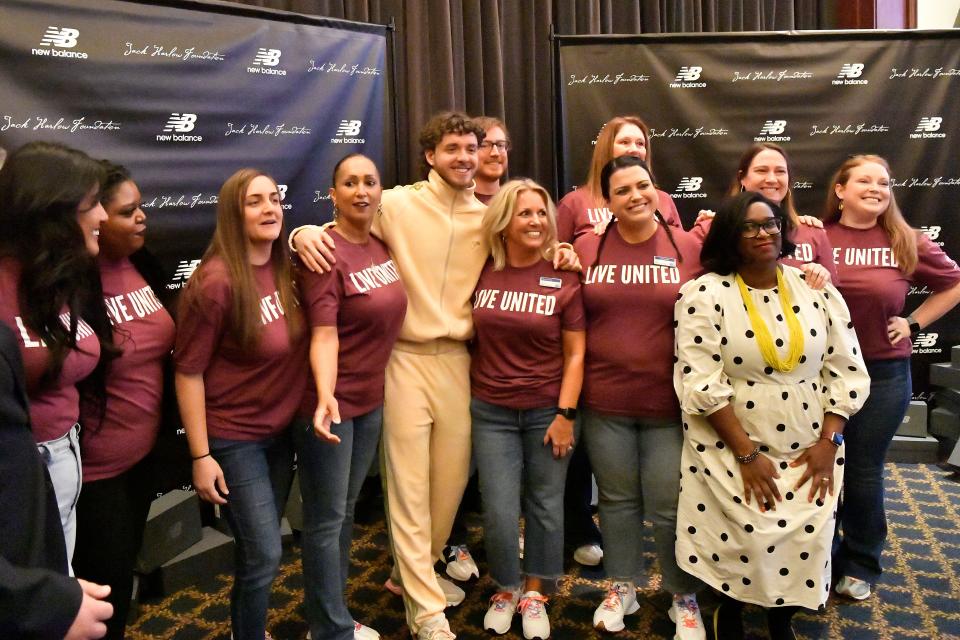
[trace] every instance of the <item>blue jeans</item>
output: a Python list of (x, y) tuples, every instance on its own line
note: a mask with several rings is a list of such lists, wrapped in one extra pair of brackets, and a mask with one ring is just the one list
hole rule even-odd
[(880, 578), (882, 571), (880, 559), (887, 535), (887, 526), (884, 507), (884, 491), (883, 480), (885, 456), (894, 436), (902, 421), (911, 400), (912, 383), (909, 359), (866, 361), (866, 367), (871, 378), (870, 395), (861, 410), (849, 419), (844, 430), (846, 454), (843, 492), (837, 519), (837, 533), (834, 539), (834, 572), (836, 576), (849, 576), (874, 583)]
[(293, 460), (289, 431), (263, 440), (245, 441), (209, 438), (210, 452), (222, 469), (229, 493), (226, 497), (228, 503), (221, 508), (235, 537), (235, 573), (230, 602), (232, 631), (235, 640), (264, 640), (268, 603), (272, 583), (279, 570), (281, 555), (280, 520), (292, 482)]
[(552, 446), (543, 443), (546, 432), (556, 415), (556, 407), (518, 410), (491, 404), (475, 398), (471, 400), (472, 442), (478, 472), (483, 509), (485, 548), (492, 578), (500, 590), (515, 590), (522, 586), (519, 552), (519, 524), (522, 494), (525, 520), (523, 575), (554, 581), (563, 574), (563, 507), (565, 482), (570, 455), (555, 460)]
[(79, 425), (74, 425), (67, 433), (57, 439), (38, 443), (37, 448), (48, 470), (56, 497), (66, 546), (68, 573), (74, 575), (72, 564), (76, 539), (76, 509), (82, 485), (82, 471), (79, 441)]
[(656, 552), (663, 578), (663, 588), (673, 594), (693, 593), (703, 587), (701, 582), (678, 567), (675, 555), (676, 525), (680, 478), (680, 460), (683, 441), (681, 426), (677, 420), (652, 418), (616, 416), (585, 410), (583, 431), (588, 453), (598, 485), (600, 522), (604, 543), (604, 565), (607, 573), (613, 580), (637, 582), (643, 571), (643, 552), (641, 538), (645, 509), (648, 520), (652, 522)]
[(352, 640), (354, 636), (354, 623), (345, 599), (356, 500), (376, 454), (382, 428), (382, 407), (332, 426), (331, 431), (342, 439), (339, 444), (326, 443), (315, 436), (311, 419), (298, 420), (293, 428), (303, 506), (304, 528), (302, 535), (302, 546), (306, 616), (312, 638), (335, 640)]

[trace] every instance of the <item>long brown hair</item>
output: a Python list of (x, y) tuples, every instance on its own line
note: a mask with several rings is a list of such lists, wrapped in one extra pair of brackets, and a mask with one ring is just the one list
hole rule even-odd
[(732, 179), (728, 189), (727, 196), (735, 196), (743, 190), (741, 181), (748, 171), (755, 157), (764, 150), (770, 150), (779, 153), (784, 159), (786, 165), (788, 177), (786, 194), (779, 206), (787, 215), (795, 228), (800, 224), (799, 218), (794, 203), (793, 194), (790, 182), (793, 174), (793, 169), (789, 157), (783, 147), (774, 143), (763, 142), (751, 145), (740, 158), (736, 175)]
[[(897, 204), (891, 187), (888, 209), (878, 217), (877, 223), (886, 233), (890, 241), (891, 248), (900, 270), (907, 275), (912, 274), (918, 263), (917, 247), (918, 231), (912, 228), (905, 220)], [(854, 168), (867, 163), (875, 163), (884, 167), (890, 176), (892, 173), (888, 162), (880, 156), (871, 154), (862, 154), (849, 157), (838, 169), (828, 184), (828, 191), (823, 217), (824, 222), (838, 221), (841, 216), (841, 202), (836, 193), (836, 185), (846, 185)]]
[(652, 153), (649, 129), (645, 122), (637, 116), (631, 115), (613, 117), (603, 127), (596, 141), (585, 186), (599, 208), (607, 205), (602, 193), (601, 182), (601, 171), (613, 157), (613, 146), (616, 136), (621, 128), (627, 124), (632, 124), (640, 128), (644, 136), (646, 148), (646, 156), (645, 161), (648, 167), (651, 166)]
[[(255, 348), (259, 340), (261, 328), (260, 296), (254, 277), (254, 271), (249, 260), (244, 223), (244, 200), (250, 184), (257, 177), (264, 176), (276, 184), (272, 177), (258, 169), (246, 168), (233, 173), (220, 189), (217, 208), (217, 225), (211, 242), (205, 252), (200, 265), (189, 282), (184, 295), (185, 308), (195, 311), (202, 302), (199, 294), (206, 264), (214, 257), (219, 257), (226, 265), (232, 293), (232, 305), (229, 325), (241, 347), (245, 349)], [(270, 261), (278, 294), (291, 342), (298, 337), (303, 328), (303, 322), (298, 309), (299, 303), (293, 280), (291, 262), (286, 241), (286, 226), (282, 222), (280, 236), (272, 243)]]

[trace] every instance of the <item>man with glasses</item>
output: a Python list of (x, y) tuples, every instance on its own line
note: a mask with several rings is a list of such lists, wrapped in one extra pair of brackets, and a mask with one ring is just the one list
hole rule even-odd
[(485, 136), (478, 148), (478, 164), (475, 176), (475, 197), (486, 205), (500, 189), (501, 180), (506, 176), (508, 169), (508, 155), (511, 148), (511, 144), (508, 132), (504, 123), (498, 118), (486, 116), (480, 116), (472, 120), (485, 131)]

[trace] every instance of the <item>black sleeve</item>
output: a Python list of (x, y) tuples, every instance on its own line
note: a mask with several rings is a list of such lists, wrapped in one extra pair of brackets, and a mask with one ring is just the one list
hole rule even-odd
[(0, 556), (0, 638), (13, 639), (59, 640), (64, 637), (79, 611), (83, 593), (77, 580), (49, 570), (18, 568)]

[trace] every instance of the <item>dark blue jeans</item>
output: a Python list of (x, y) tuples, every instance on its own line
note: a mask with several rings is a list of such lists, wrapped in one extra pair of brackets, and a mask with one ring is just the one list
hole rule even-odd
[(222, 469), (229, 493), (222, 509), (235, 538), (235, 572), (230, 604), (233, 640), (264, 640), (268, 603), (272, 583), (278, 572), (281, 558), (280, 520), (292, 480), (292, 448), (288, 431), (279, 435), (261, 440), (243, 441), (209, 438), (211, 453)]
[(887, 526), (884, 508), (884, 491), (883, 480), (885, 455), (910, 403), (912, 385), (909, 359), (866, 361), (871, 380), (870, 395), (862, 409), (848, 421), (844, 430), (846, 454), (843, 491), (837, 521), (837, 533), (834, 539), (834, 572), (836, 576), (848, 576), (875, 583), (883, 573), (880, 560), (887, 533)]
[(332, 426), (331, 431), (342, 439), (339, 444), (332, 444), (316, 438), (310, 419), (298, 421), (293, 428), (298, 460), (298, 472), (303, 505), (304, 528), (302, 542), (306, 618), (313, 638), (328, 640), (352, 640), (354, 636), (354, 623), (345, 599), (355, 506), (359, 493), (376, 454), (382, 428), (382, 407)]
[[(523, 584), (519, 555), (519, 523), (522, 499), (525, 519), (523, 575), (541, 578), (550, 584), (563, 574), (563, 502), (566, 474), (570, 456), (554, 459), (552, 445), (543, 445), (546, 432), (556, 415), (556, 407), (518, 410), (491, 404), (475, 398), (471, 402), (473, 450), (477, 466), (483, 508), (484, 540), (491, 575), (499, 590), (519, 589)], [(575, 429), (575, 442), (580, 433)]]

